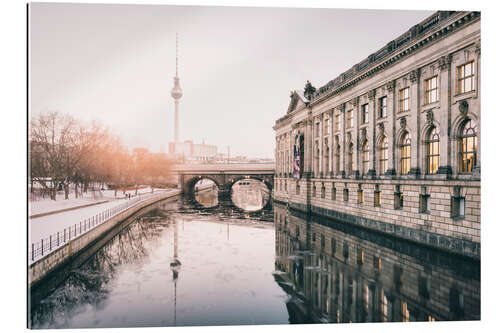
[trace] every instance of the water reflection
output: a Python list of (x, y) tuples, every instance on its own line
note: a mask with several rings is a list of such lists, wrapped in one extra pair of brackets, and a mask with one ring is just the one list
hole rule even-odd
[(217, 185), (211, 180), (205, 179), (201, 179), (195, 184), (194, 191), (195, 200), (199, 204), (205, 208), (211, 208), (216, 207), (219, 203), (218, 197), (219, 193)]
[(154, 219), (154, 223), (150, 223), (151, 216), (146, 215), (123, 230), (79, 268), (71, 271), (67, 279), (51, 294), (31, 309), (31, 321), (33, 328), (56, 328), (71, 327), (69, 324), (72, 318), (77, 316), (89, 308), (100, 309), (107, 306), (107, 299), (114, 287), (120, 267), (136, 264), (148, 256), (151, 251), (160, 245), (159, 238), (163, 230), (169, 226), (169, 219)]
[(254, 220), (231, 219), (229, 213), (221, 218), (215, 210), (208, 216), (202, 216), (191, 206), (180, 201), (169, 203), (142, 216), (95, 253), (86, 263), (69, 273), (69, 277), (54, 291), (31, 309), (31, 321), (34, 328), (132, 327), (151, 326), (214, 325), (240, 325), (288, 323), (288, 313), (284, 303), (287, 297), (271, 276), (274, 270), (274, 228), (272, 224)]
[(359, 322), (459, 320), (480, 320), (480, 267), (479, 263), (390, 238), (326, 219), (314, 218), (307, 224), (305, 216), (288, 211), (285, 206), (275, 204), (276, 252), (276, 282), (292, 297), (287, 306), (298, 322), (331, 322), (336, 323)]
[(256, 211), (260, 210), (266, 206), (269, 200), (269, 190), (266, 185), (262, 182), (258, 180), (250, 179), (243, 179), (238, 181), (233, 185), (231, 195), (231, 200), (237, 207), (246, 211)]

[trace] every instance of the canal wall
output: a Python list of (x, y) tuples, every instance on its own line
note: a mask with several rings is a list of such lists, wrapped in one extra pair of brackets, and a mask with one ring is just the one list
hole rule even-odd
[[(480, 181), (430, 181), (408, 180), (363, 180), (335, 179), (329, 180), (303, 179), (299, 180), (278, 178), (273, 199), (284, 204), (289, 204), (290, 208), (310, 214), (328, 217), (348, 224), (369, 229), (399, 238), (480, 260)], [(454, 200), (459, 197), (464, 199), (464, 216), (456, 217), (452, 215)], [(429, 198), (428, 210), (422, 211), (422, 198)]]
[(77, 237), (71, 240), (66, 244), (38, 261), (28, 266), (28, 287), (31, 288), (51, 273), (70, 261), (81, 252), (91, 246), (125, 220), (145, 207), (165, 199), (174, 197), (180, 194), (180, 190), (176, 190), (172, 192), (163, 193), (143, 201), (119, 213), (104, 223)]

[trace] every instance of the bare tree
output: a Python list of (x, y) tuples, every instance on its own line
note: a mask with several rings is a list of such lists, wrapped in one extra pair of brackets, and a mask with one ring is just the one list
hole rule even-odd
[(30, 138), (31, 174), (34, 180), (37, 181), (46, 189), (46, 181), (48, 177), (52, 180), (51, 193), (51, 199), (56, 200), (56, 190), (59, 183), (63, 186), (65, 193), (65, 199), (69, 199), (69, 185), (71, 181), (75, 179), (79, 164), (92, 150), (95, 136), (89, 129), (79, 123), (72, 117), (68, 115), (62, 115), (56, 112), (52, 112), (46, 115), (42, 114), (37, 117), (33, 118), (30, 124)]

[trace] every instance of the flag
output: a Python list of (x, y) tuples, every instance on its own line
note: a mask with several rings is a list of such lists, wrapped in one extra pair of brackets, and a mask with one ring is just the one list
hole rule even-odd
[(300, 149), (298, 139), (299, 141), (299, 137), (298, 134), (295, 138), (294, 151), (294, 155), (293, 174), (293, 178), (298, 179), (300, 178)]

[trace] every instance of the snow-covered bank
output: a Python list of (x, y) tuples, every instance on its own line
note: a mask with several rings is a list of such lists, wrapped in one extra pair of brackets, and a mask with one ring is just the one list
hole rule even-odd
[[(69, 199), (65, 200), (63, 192), (57, 194), (55, 201), (47, 197), (43, 199), (29, 202), (29, 216), (31, 217), (35, 215), (46, 214), (52, 212), (84, 206), (91, 204), (110, 201), (120, 199), (124, 199), (128, 193), (133, 197), (135, 196), (135, 189), (126, 191), (125, 194), (121, 190), (117, 192), (115, 197), (115, 190), (89, 191), (79, 198), (75, 198), (73, 192)], [(138, 194), (152, 193), (151, 187), (147, 187), (138, 189)], [(162, 189), (154, 189), (154, 191), (162, 191)]]
[[(47, 242), (55, 238), (58, 232), (62, 238), (65, 233), (69, 233), (70, 228), (75, 228), (77, 225), (77, 233), (80, 234), (80, 222), (84, 225), (83, 230), (86, 231), (92, 229), (85, 226), (92, 218), (100, 214), (108, 218), (113, 216), (109, 212), (117, 213), (116, 209), (121, 208), (125, 209), (132, 205), (139, 203), (153, 196), (172, 192), (178, 192), (178, 190), (171, 189), (167, 190), (155, 190), (154, 193), (140, 193), (131, 199), (126, 199), (114, 200), (104, 203), (83, 208), (79, 208), (72, 210), (40, 217), (28, 220), (28, 252), (31, 253), (34, 244), (35, 249), (41, 246), (42, 238), (46, 247)], [(53, 250), (52, 246), (49, 247)]]

